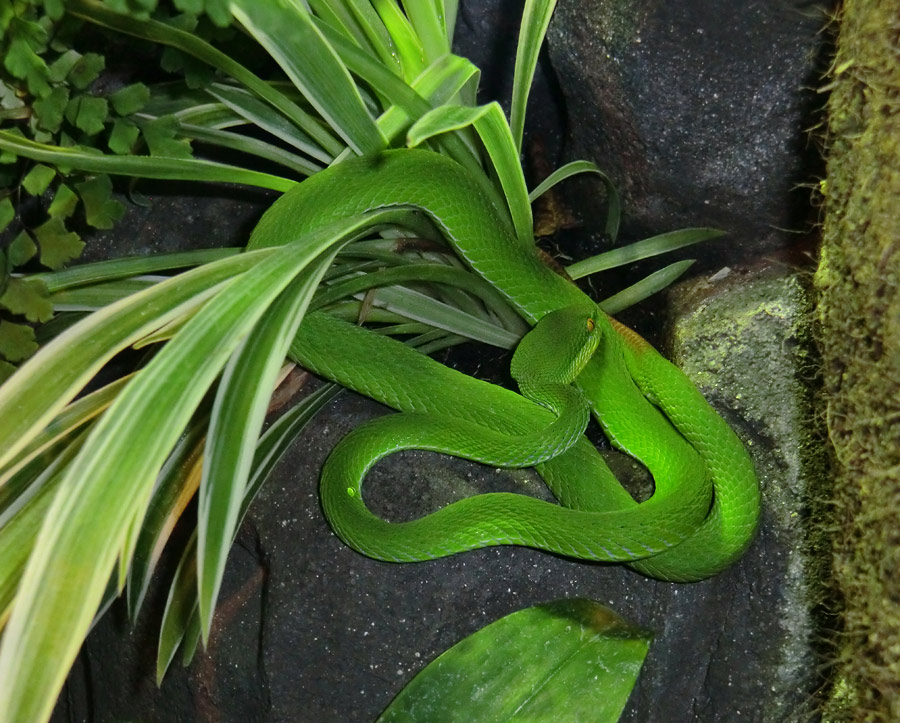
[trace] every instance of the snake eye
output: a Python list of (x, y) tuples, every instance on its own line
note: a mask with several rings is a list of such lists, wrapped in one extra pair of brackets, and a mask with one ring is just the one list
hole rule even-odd
[(589, 317), (587, 320), (586, 326), (589, 333), (594, 331), (595, 327), (595, 323), (593, 319)]

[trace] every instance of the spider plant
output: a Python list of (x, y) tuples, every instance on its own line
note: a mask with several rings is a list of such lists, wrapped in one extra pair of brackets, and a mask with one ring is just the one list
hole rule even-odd
[[(291, 342), (311, 307), (365, 324), (375, 333), (399, 335), (426, 353), (469, 339), (510, 349), (527, 328), (493, 288), (467, 271), (431, 227), (394, 212), (347, 218), (290, 246), (244, 252), (226, 249), (113, 260), (30, 277), (45, 284), (56, 316), (41, 333), (46, 343), (0, 389), (0, 613), (5, 624), (0, 655), (0, 708), (7, 720), (45, 720), (91, 624), (122, 593), (135, 617), (162, 550), (190, 499), (198, 497), (196, 528), (175, 574), (160, 635), (157, 675), (161, 678), (180, 645), (186, 658), (207, 638), (229, 548), (246, 510), (283, 449), (335, 392), (330, 386), (302, 401), (261, 435), (269, 398), (292, 355)], [(59, 169), (91, 173), (246, 185), (282, 192), (332, 163), (393, 147), (416, 146), (447, 155), (471, 170), (524, 244), (533, 244), (531, 203), (555, 184), (577, 173), (594, 173), (606, 187), (609, 205), (607, 236), (616, 239), (619, 200), (610, 181), (589, 162), (565, 165), (529, 191), (520, 162), (525, 108), (539, 50), (555, 2), (525, 2), (509, 120), (498, 103), (476, 104), (479, 69), (451, 51), (457, 5), (454, 0), (397, 3), (390, 0), (234, 0), (206, 5), (215, 20), (231, 22), (266, 51), (280, 69), (273, 78), (262, 78), (190, 30), (183, 19), (121, 12), (94, 0), (67, 0), (66, 13), (102, 28), (158, 43), (208, 69), (202, 80), (151, 87), (145, 106), (130, 117), (129, 151), (111, 156), (78, 146), (49, 146), (18, 135), (13, 121), (0, 130), (0, 150)], [(616, 249), (568, 268), (573, 279), (716, 236), (710, 229), (687, 229)], [(691, 263), (680, 261), (601, 303), (613, 314), (672, 282)], [(140, 369), (83, 393), (117, 353), (132, 346), (149, 353)], [(189, 143), (240, 153), (246, 165), (224, 164), (192, 152)]]

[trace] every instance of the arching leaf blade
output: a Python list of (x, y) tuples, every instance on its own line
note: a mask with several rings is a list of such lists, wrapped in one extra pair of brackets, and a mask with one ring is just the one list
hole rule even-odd
[(589, 173), (597, 175), (605, 187), (607, 202), (607, 215), (604, 233), (611, 243), (615, 242), (617, 238), (621, 215), (621, 201), (618, 190), (612, 180), (592, 162), (580, 160), (568, 163), (553, 172), (529, 193), (529, 201), (533, 202), (553, 187), (564, 180), (578, 174)]
[(569, 266), (565, 269), (572, 279), (578, 279), (590, 274), (629, 264), (641, 260), (672, 251), (707, 240), (721, 237), (725, 232), (712, 228), (686, 228), (654, 236), (583, 260)]
[(298, 0), (274, 0), (265, 4), (251, 0), (232, 0), (231, 9), (237, 19), (273, 57), (298, 89), (326, 121), (357, 154), (376, 153), (388, 144), (370, 114), (351, 76), (338, 55), (315, 25), (308, 12)]
[(206, 454), (198, 500), (198, 576), (199, 606), (204, 643), (208, 640), (213, 615), (229, 550), (239, 522), (241, 505), (251, 471), (255, 449), (279, 370), (322, 276), (332, 262), (337, 248), (316, 260), (297, 277), (275, 301), (226, 365), (215, 399), (207, 439)]
[(113, 155), (91, 152), (74, 147), (64, 147), (41, 144), (0, 129), (0, 149), (28, 158), (65, 167), (91, 172), (167, 180), (180, 180), (240, 184), (280, 191), (286, 191), (297, 183), (291, 179), (220, 163), (191, 158), (174, 158), (155, 156)]
[(599, 307), (609, 314), (613, 315), (636, 304), (670, 285), (685, 272), (695, 261), (690, 259), (671, 264), (647, 276), (636, 283), (598, 303)]
[(435, 136), (473, 126), (484, 145), (499, 180), (518, 240), (524, 245), (531, 246), (533, 242), (533, 223), (530, 203), (521, 164), (504, 114), (498, 103), (493, 102), (483, 106), (473, 107), (444, 105), (434, 109), (423, 116), (407, 132), (407, 146), (415, 147)]
[(510, 126), (514, 144), (517, 150), (521, 152), (522, 140), (527, 103), (541, 47), (552, 15), (556, 5), (556, 0), (526, 0), (523, 12), (517, 47), (510, 112)]

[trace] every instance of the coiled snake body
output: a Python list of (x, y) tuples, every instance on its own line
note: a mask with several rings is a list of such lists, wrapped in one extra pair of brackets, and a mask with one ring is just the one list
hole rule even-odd
[[(402, 411), (360, 426), (337, 445), (322, 471), (322, 506), (335, 532), (353, 548), (379, 559), (402, 561), (429, 559), (489, 545), (514, 544), (531, 546), (582, 559), (626, 562), (647, 575), (678, 582), (712, 576), (735, 561), (750, 543), (759, 519), (760, 499), (754, 468), (741, 442), (685, 376), (640, 337), (602, 312), (581, 290), (542, 264), (534, 248), (523, 246), (468, 172), (454, 161), (428, 151), (401, 150), (345, 161), (313, 176), (284, 195), (264, 214), (248, 247), (286, 243), (338, 219), (384, 208), (408, 209), (426, 215), (473, 270), (494, 285), (535, 328), (525, 336), (513, 359), (513, 374), (529, 399), (454, 371), (389, 338), (377, 336), (318, 312), (307, 314), (291, 352), (305, 367)], [(536, 466), (561, 504), (554, 504), (512, 493), (483, 494), (457, 501), (419, 520), (392, 524), (373, 515), (362, 502), (361, 485), (366, 473), (378, 459), (403, 448), (431, 449), (499, 466)], [(613, 444), (642, 462), (654, 477), (655, 493), (640, 505), (621, 487), (583, 434), (589, 408)]]

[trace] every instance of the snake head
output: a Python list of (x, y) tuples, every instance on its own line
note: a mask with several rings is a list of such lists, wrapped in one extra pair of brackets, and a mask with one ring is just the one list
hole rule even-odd
[(565, 307), (548, 313), (539, 320), (530, 332), (525, 335), (514, 353), (511, 364), (511, 375), (520, 384), (551, 382), (568, 384), (575, 380), (596, 350), (603, 332), (609, 325), (607, 318), (594, 304)]

